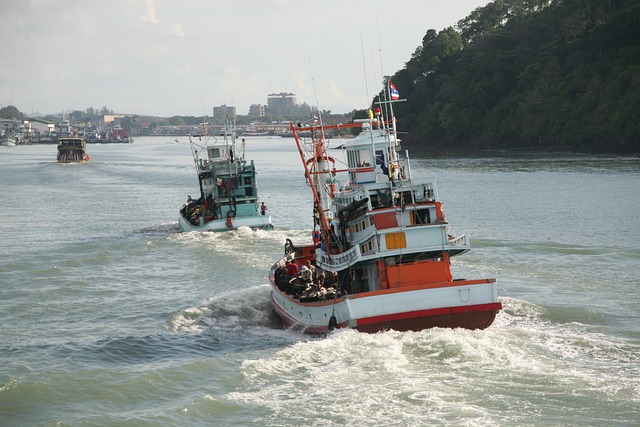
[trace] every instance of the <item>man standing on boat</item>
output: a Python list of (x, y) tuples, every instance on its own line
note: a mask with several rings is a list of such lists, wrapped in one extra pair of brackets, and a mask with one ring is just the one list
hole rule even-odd
[(262, 202), (260, 208), (261, 215), (266, 215), (267, 207), (264, 203), (265, 202)]

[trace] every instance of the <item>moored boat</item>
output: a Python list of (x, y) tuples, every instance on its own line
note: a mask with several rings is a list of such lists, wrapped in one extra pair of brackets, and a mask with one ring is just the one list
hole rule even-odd
[(0, 145), (5, 146), (11, 147), (15, 147), (16, 145), (16, 138), (6, 135), (2, 135), (4, 136), (0, 136)]
[(243, 139), (241, 152), (236, 147), (236, 131), (228, 122), (219, 138), (209, 139), (209, 135), (193, 136), (189, 137), (199, 185), (200, 196), (197, 200), (189, 196), (179, 212), (179, 226), (182, 231), (226, 231), (244, 227), (256, 229), (273, 229), (270, 215), (266, 214), (266, 205), (259, 203), (255, 164), (252, 159), (249, 163), (245, 159), (245, 144)]
[[(417, 180), (412, 177), (408, 153), (402, 158), (392, 105), (397, 96), (388, 80), (385, 97), (370, 118), (344, 125), (296, 127), (292, 122), (291, 127), (314, 199), (314, 227), (311, 242), (295, 246), (289, 239), (285, 245), (285, 255), (272, 266), (269, 275), (271, 287), (271, 303), (286, 327), (312, 333), (325, 333), (335, 328), (352, 328), (365, 332), (376, 332), (384, 330), (415, 331), (433, 327), (483, 329), (491, 325), (502, 306), (497, 297), (496, 280), (492, 278), (454, 279), (450, 267), (450, 259), (471, 250), (467, 235), (451, 236), (434, 178)], [(325, 138), (326, 132), (339, 132), (356, 127), (361, 128), (358, 136), (344, 144), (346, 168), (339, 169), (334, 158), (329, 155)], [(309, 138), (300, 137), (305, 132), (310, 134)]]
[(86, 143), (83, 137), (69, 136), (59, 137), (57, 147), (57, 161), (60, 163), (76, 163), (89, 161), (90, 158), (86, 151)]

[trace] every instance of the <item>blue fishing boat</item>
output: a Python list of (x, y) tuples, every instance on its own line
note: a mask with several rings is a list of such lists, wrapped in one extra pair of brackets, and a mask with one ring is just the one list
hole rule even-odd
[(253, 229), (272, 229), (271, 216), (266, 213), (266, 206), (259, 202), (258, 188), (254, 160), (245, 160), (245, 142), (243, 138), (240, 148), (237, 144), (237, 132), (228, 120), (221, 134), (211, 136), (205, 132), (201, 135), (190, 135), (189, 139), (199, 184), (199, 198), (188, 196), (186, 203), (180, 208), (179, 226), (182, 231), (228, 231), (243, 227), (249, 227)]

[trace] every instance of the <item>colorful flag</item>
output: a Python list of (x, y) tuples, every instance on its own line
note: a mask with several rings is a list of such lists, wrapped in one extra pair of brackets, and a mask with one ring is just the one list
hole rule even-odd
[(389, 82), (390, 89), (391, 95), (391, 99), (394, 100), (398, 100), (399, 98), (399, 93), (398, 91), (392, 82)]
[(314, 123), (316, 123), (317, 125), (318, 121), (318, 116), (314, 113), (313, 119)]

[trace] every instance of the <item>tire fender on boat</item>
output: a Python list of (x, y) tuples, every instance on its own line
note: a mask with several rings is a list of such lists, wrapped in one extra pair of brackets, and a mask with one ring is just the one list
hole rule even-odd
[(287, 238), (284, 247), (284, 254), (285, 256), (295, 251), (295, 249), (291, 240)]
[(337, 320), (334, 314), (331, 315), (328, 326), (328, 330), (331, 331), (335, 330), (337, 327)]

